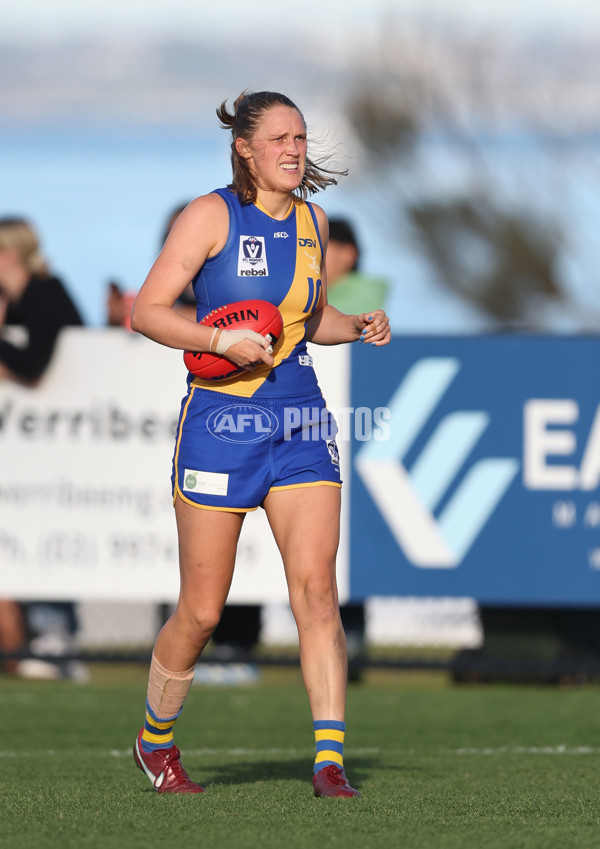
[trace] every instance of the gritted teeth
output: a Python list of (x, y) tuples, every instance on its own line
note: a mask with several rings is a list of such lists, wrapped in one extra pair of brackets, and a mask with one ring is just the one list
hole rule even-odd
[(298, 164), (296, 163), (282, 163), (281, 167), (284, 170), (290, 171), (294, 171), (298, 169)]

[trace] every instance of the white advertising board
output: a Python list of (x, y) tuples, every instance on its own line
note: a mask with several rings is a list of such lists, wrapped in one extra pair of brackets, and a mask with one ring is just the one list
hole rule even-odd
[[(178, 594), (177, 542), (170, 486), (171, 462), (176, 422), (185, 388), (185, 370), (180, 353), (119, 329), (74, 329), (63, 331), (50, 367), (37, 388), (31, 389), (0, 381), (0, 596), (19, 600), (46, 599), (174, 602)], [(261, 508), (247, 515), (239, 545), (236, 571), (229, 600), (238, 603), (264, 603), (288, 600), (280, 556)], [(344, 348), (313, 350), (321, 383), (330, 408), (346, 406), (348, 395), (348, 357)], [(342, 601), (348, 592), (346, 534), (344, 526), (338, 572)], [(345, 463), (349, 463), (349, 444), (340, 445)]]

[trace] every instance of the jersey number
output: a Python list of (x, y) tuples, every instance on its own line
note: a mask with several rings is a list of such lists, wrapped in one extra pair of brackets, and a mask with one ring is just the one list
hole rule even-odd
[(305, 313), (313, 312), (318, 304), (320, 298), (322, 283), (321, 279), (314, 280), (313, 278), (309, 277), (307, 278), (308, 286), (308, 296), (306, 304), (303, 311)]

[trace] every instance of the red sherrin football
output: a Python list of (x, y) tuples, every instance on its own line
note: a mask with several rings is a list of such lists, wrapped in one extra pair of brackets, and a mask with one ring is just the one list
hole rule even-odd
[[(278, 308), (271, 303), (263, 300), (251, 299), (222, 306), (210, 312), (200, 320), (200, 324), (225, 330), (240, 329), (250, 329), (264, 336), (270, 334), (274, 348), (283, 330), (283, 320)], [(184, 351), (184, 364), (193, 375), (204, 379), (217, 380), (231, 377), (240, 370), (237, 365), (224, 356), (206, 352), (196, 352)]]

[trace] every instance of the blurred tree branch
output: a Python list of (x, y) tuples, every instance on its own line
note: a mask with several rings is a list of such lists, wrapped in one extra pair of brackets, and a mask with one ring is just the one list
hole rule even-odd
[(525, 320), (532, 330), (536, 325), (535, 311), (530, 308), (540, 298), (558, 298), (562, 296), (556, 273), (559, 240), (535, 218), (517, 210), (505, 211), (497, 207), (491, 198), (470, 196), (439, 203), (429, 201), (409, 205), (406, 211), (425, 254), (439, 273), (446, 285), (463, 297), (477, 303), (503, 324), (510, 325)]
[[(494, 146), (530, 140), (539, 148), (554, 145), (558, 152), (568, 139), (556, 126), (557, 115), (551, 104), (560, 91), (541, 82), (542, 69), (529, 62), (530, 78), (520, 83), (516, 58), (500, 38), (470, 39), (452, 32), (418, 33), (389, 25), (376, 48), (365, 53), (348, 97), (345, 113), (364, 154), (360, 163), (379, 210), (384, 209), (395, 234), (409, 238), (441, 283), (491, 316), (500, 326), (532, 330), (544, 329), (547, 304), (558, 304), (578, 322), (598, 324), (598, 310), (583, 317), (559, 273), (562, 250), (568, 241), (559, 207), (543, 204), (539, 172), (502, 174), (488, 151)], [(531, 93), (539, 83), (546, 95), (546, 111)], [(504, 181), (515, 182), (519, 190), (507, 193)], [(445, 151), (441, 164), (432, 162), (439, 150)], [(548, 174), (549, 180), (559, 179), (558, 174)]]

